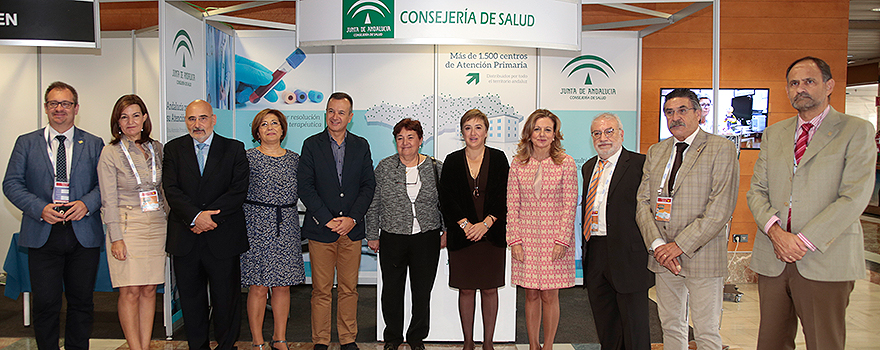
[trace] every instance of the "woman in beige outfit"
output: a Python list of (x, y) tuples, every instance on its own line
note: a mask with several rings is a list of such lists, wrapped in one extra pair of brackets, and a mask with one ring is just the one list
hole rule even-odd
[(102, 208), (103, 220), (107, 227), (106, 241), (108, 254), (108, 263), (113, 287), (119, 288), (118, 311), (121, 326), (131, 350), (149, 350), (155, 310), (156, 285), (164, 283), (166, 220), (165, 201), (161, 186), (162, 144), (150, 138), (151, 124), (146, 106), (140, 97), (132, 94), (123, 96), (118, 99), (111, 114), (110, 125), (113, 140), (103, 149), (98, 166), (99, 183), (102, 194)]

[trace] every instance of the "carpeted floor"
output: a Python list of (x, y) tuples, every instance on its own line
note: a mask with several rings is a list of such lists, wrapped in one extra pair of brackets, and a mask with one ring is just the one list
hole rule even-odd
[[(597, 338), (591, 314), (586, 290), (580, 287), (560, 290), (560, 299), (561, 319), (556, 338), (556, 343), (570, 343), (574, 344), (597, 343)], [(310, 309), (309, 305), (311, 286), (305, 285), (291, 287), (291, 311), (288, 326), (288, 340), (295, 342), (310, 342)], [(95, 293), (95, 320), (92, 338), (119, 339), (124, 338), (116, 313), (116, 303), (117, 293)], [(358, 342), (375, 342), (377, 338), (376, 329), (376, 286), (359, 286), (358, 321), (359, 327)], [(33, 330), (22, 325), (22, 308), (21, 299), (16, 301), (5, 297), (0, 297), (0, 333), (5, 337), (33, 337)], [(517, 318), (516, 343), (527, 343), (523, 310), (524, 292), (520, 289), (517, 294)], [(656, 343), (662, 342), (656, 304), (649, 300), (650, 306), (651, 342)], [(161, 317), (161, 296), (159, 296), (153, 334), (154, 339), (162, 339), (165, 333)], [(252, 338), (247, 324), (246, 314), (243, 309), (240, 341), (247, 341)], [(265, 339), (271, 339), (272, 319), (271, 312), (267, 312), (263, 329)], [(173, 340), (185, 340), (184, 330), (179, 330), (173, 336)], [(336, 330), (334, 325), (332, 339), (336, 340)], [(62, 310), (62, 331), (64, 327), (64, 318)], [(243, 304), (246, 296), (243, 292)], [(0, 287), (1, 295), (4, 287)]]

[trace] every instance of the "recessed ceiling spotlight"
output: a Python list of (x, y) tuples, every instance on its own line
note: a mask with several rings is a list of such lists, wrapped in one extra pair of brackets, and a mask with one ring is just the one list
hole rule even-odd
[(880, 12), (880, 7), (876, 8), (872, 8), (871, 11), (876, 12)]

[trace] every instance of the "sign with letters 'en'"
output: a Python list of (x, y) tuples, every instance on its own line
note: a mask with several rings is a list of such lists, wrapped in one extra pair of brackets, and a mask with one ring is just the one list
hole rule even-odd
[(42, 0), (38, 1), (28, 0), (4, 0), (0, 5), (0, 45), (40, 46), (51, 47), (100, 48), (99, 3), (94, 0)]
[(502, 2), (477, 2), (465, 0), (449, 0), (440, 2), (431, 0), (345, 0), (341, 1), (297, 0), (297, 38), (299, 46), (309, 46), (391, 44), (493, 45), (568, 50), (580, 50), (581, 13), (579, 0), (510, 0)]

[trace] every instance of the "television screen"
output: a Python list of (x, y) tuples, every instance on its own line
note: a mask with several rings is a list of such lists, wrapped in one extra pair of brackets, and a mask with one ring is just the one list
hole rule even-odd
[[(700, 104), (704, 118), (700, 126), (704, 131), (739, 140), (741, 148), (759, 148), (762, 134), (767, 122), (769, 99), (769, 89), (719, 89), (718, 101), (713, 101), (713, 89), (691, 89), (700, 99)], [(670, 88), (661, 89), (659, 139), (663, 140), (672, 136), (667, 127), (667, 121), (665, 116), (662, 112), (665, 101), (665, 95), (674, 90)]]

